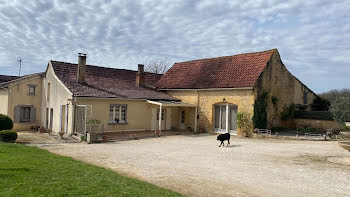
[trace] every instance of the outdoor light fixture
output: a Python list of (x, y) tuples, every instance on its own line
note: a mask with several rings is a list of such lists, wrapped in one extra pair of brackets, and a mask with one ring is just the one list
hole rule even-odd
[(226, 102), (226, 100), (227, 99), (223, 98), (223, 102)]

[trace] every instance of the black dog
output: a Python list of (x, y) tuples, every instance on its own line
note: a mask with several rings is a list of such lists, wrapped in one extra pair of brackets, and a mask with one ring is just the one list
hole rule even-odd
[(221, 143), (219, 147), (221, 147), (222, 144), (224, 147), (224, 141), (227, 140), (228, 142), (227, 147), (230, 143), (230, 134), (228, 133), (224, 133), (226, 134), (221, 134), (217, 136), (217, 140), (220, 140), (221, 142)]

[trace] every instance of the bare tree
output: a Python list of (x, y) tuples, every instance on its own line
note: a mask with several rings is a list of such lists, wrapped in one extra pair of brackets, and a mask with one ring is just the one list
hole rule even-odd
[(156, 59), (150, 59), (142, 62), (145, 66), (145, 71), (147, 72), (159, 74), (163, 74), (169, 70), (172, 64), (171, 63), (169, 59), (165, 58), (154, 58)]
[(350, 98), (350, 89), (335, 89), (319, 94), (319, 96), (325, 99), (326, 99), (332, 103), (330, 104), (333, 104), (337, 98), (342, 97), (346, 97)]

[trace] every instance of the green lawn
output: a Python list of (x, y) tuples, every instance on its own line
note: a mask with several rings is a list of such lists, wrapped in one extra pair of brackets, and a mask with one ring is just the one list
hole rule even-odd
[(59, 156), (38, 148), (16, 144), (0, 143), (0, 196), (93, 196), (181, 196), (181, 195), (145, 182), (122, 176), (112, 171), (102, 168), (80, 162), (67, 157)]

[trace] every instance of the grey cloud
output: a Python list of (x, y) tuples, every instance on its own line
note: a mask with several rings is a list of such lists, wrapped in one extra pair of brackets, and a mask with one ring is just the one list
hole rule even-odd
[(78, 1), (57, 0), (53, 1), (27, 1), (17, 0), (9, 4), (0, 4), (0, 72), (8, 74), (16, 74), (18, 65), (16, 61), (20, 56), (23, 60), (24, 73), (38, 72), (44, 70), (49, 60), (76, 62), (76, 55), (79, 51), (88, 53), (88, 63), (96, 65), (134, 69), (139, 62), (146, 58), (168, 58), (174, 62), (200, 58), (220, 56), (275, 48), (279, 49), (283, 61), (289, 70), (311, 88), (317, 92), (335, 88), (349, 87), (350, 81), (348, 76), (350, 57), (348, 44), (350, 40), (350, 6), (348, 2), (339, 0), (332, 1), (322, 0), (313, 0), (307, 1), (295, 0), (291, 1), (261, 0), (228, 1), (222, 0), (189, 1), (185, 0), (163, 1), (145, 0), (141, 1), (111, 0), (100, 1), (96, 0)]

